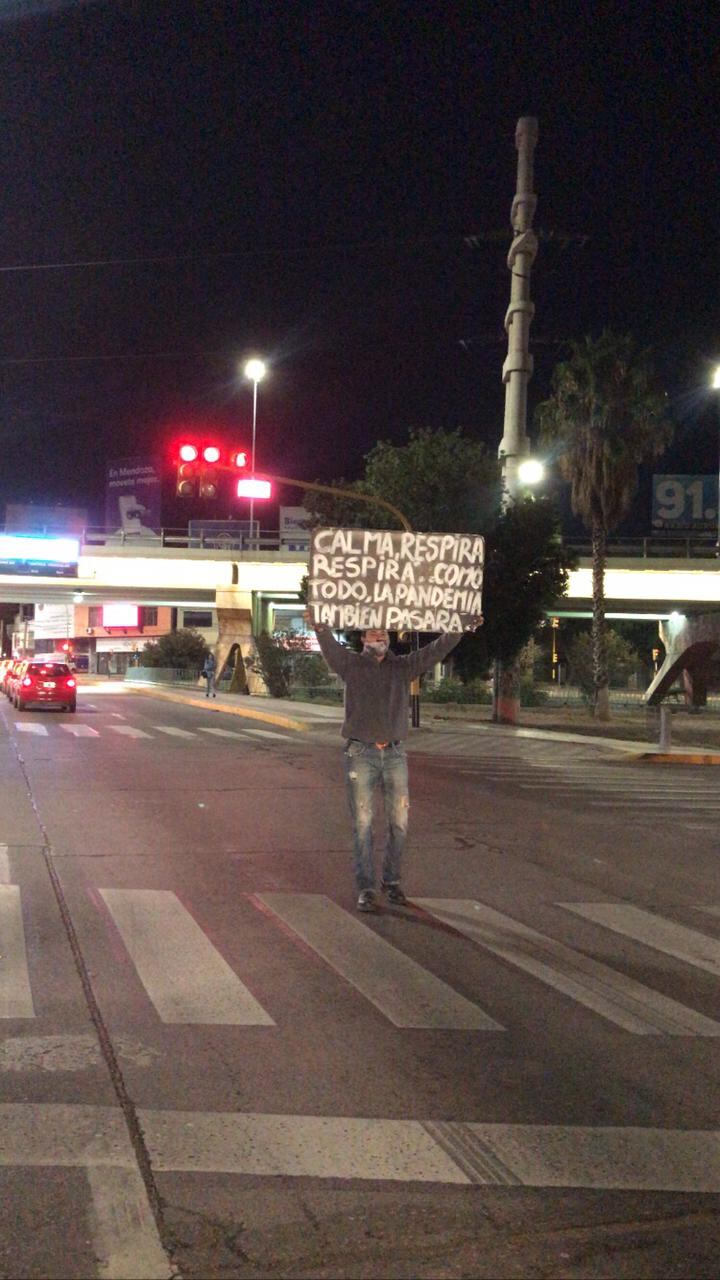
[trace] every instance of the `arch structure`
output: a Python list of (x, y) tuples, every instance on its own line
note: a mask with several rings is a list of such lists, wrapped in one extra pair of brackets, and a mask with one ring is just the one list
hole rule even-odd
[(660, 623), (660, 636), (666, 651), (665, 660), (645, 694), (644, 700), (649, 705), (657, 705), (667, 696), (678, 680), (682, 680), (687, 704), (696, 708), (706, 705), (708, 688), (720, 682), (720, 612), (686, 617), (674, 616)]

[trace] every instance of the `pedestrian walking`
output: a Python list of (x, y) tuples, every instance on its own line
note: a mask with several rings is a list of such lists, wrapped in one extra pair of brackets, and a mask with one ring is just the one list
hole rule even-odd
[[(362, 632), (362, 653), (356, 653), (336, 641), (329, 627), (314, 622), (309, 610), (305, 616), (315, 630), (322, 653), (330, 669), (343, 679), (345, 686), (345, 718), (340, 732), (345, 739), (344, 766), (348, 801), (353, 827), (353, 868), (358, 894), (357, 909), (364, 912), (375, 911), (378, 904), (373, 849), (373, 806), (376, 789), (382, 790), (387, 828), (380, 887), (390, 904), (405, 905), (407, 900), (401, 885), (402, 861), (407, 836), (409, 809), (408, 771), (405, 742), (407, 737), (410, 683), (449, 655), (462, 638), (462, 633), (446, 634), (404, 657), (391, 652), (388, 631), (374, 628)], [(474, 626), (482, 626), (482, 618), (476, 619)]]
[(207, 683), (206, 697), (216, 697), (215, 681), (216, 671), (216, 661), (213, 653), (209, 652), (206, 658), (202, 671)]

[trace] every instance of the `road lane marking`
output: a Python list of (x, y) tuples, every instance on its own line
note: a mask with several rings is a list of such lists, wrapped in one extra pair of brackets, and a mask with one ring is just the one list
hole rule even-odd
[(155, 1222), (150, 1209), (144, 1184), (138, 1169), (96, 1166), (87, 1167), (86, 1174), (92, 1197), (91, 1224), (93, 1243), (100, 1276), (107, 1280), (169, 1280), (175, 1273), (162, 1247)]
[(60, 727), (64, 731), (76, 737), (100, 737), (99, 732), (90, 726), (79, 723), (67, 724), (63, 723)]
[(278, 739), (286, 742), (291, 740), (291, 735), (263, 729), (245, 728), (244, 732), (247, 734), (260, 736), (270, 738)]
[(110, 712), (110, 715), (115, 718), (122, 720), (126, 720), (126, 718), (123, 714), (116, 712)]
[(173, 726), (159, 725), (152, 725), (153, 728), (163, 733), (173, 736), (184, 738), (193, 738), (197, 736), (194, 732), (181, 729)]
[(107, 727), (112, 731), (122, 735), (136, 739), (141, 738), (149, 739), (153, 736), (135, 727), (127, 725), (111, 725)]
[(8, 846), (5, 844), (0, 844), (0, 884), (9, 884), (11, 881), (11, 876)]
[(477, 901), (468, 899), (431, 899), (417, 898), (416, 904), (494, 954), (626, 1030), (636, 1034), (720, 1037), (720, 1024), (691, 1009)]
[(244, 734), (220, 728), (206, 727), (200, 727), (199, 731), (207, 734), (246, 741)]
[(25, 722), (15, 722), (15, 728), (20, 732), (24, 732), (41, 736), (48, 736), (48, 731), (45, 725)]
[(111, 914), (150, 1000), (164, 1023), (183, 1024), (214, 1024), (248, 1026), (274, 1026), (274, 1021), (250, 993), (173, 892), (166, 890), (136, 890), (100, 889), (101, 894)]
[(35, 1018), (35, 1013), (28, 971), (20, 889), (16, 884), (0, 884), (0, 1019)]
[(398, 1027), (498, 1031), (504, 1029), (481, 1009), (413, 960), (387, 942), (324, 895), (267, 893), (256, 896), (337, 972)]
[[(720, 1130), (662, 1129), (657, 1127), (508, 1124), (453, 1121), (164, 1110), (140, 1110), (138, 1116), (155, 1172), (187, 1172), (405, 1182), (432, 1182), (456, 1186), (551, 1187), (579, 1189), (716, 1194), (720, 1193)], [(135, 1204), (137, 1170), (127, 1131), (119, 1108), (49, 1103), (0, 1103), (0, 1167), (84, 1167), (93, 1171), (91, 1185), (98, 1204), (112, 1192)], [(134, 1175), (117, 1181), (104, 1176), (114, 1170)]]
[(563, 908), (576, 915), (714, 975), (720, 977), (720, 940), (703, 934), (691, 928), (674, 922), (632, 905), (624, 903), (559, 903)]

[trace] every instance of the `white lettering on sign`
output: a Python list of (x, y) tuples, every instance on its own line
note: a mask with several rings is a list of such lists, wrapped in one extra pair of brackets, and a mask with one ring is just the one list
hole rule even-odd
[(316, 621), (340, 630), (379, 628), (404, 631), (455, 632), (471, 629), (482, 610), (484, 540), (480, 535), (401, 532), (354, 529), (326, 528), (313, 530), (309, 569), (309, 606)]

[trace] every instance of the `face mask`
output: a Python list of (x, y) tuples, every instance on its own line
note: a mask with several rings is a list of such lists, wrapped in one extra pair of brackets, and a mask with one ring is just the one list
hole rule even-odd
[(388, 643), (383, 641), (377, 641), (373, 642), (364, 642), (364, 652), (365, 652), (377, 657), (384, 656), (388, 649)]

